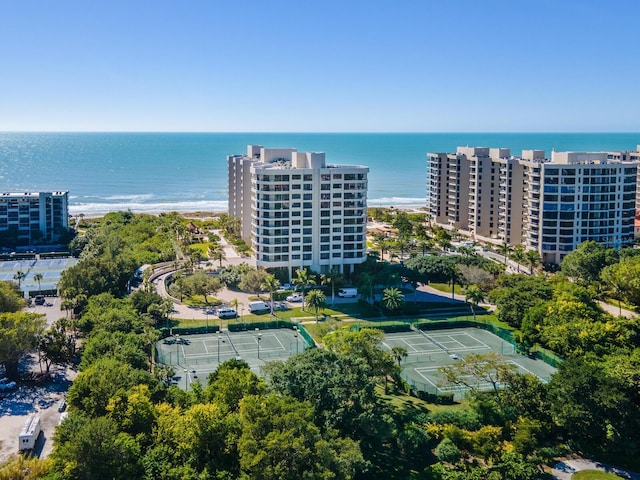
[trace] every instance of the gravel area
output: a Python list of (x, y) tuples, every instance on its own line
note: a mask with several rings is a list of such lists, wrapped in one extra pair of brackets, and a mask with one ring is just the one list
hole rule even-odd
[[(18, 452), (18, 436), (30, 414), (36, 413), (40, 416), (42, 432), (36, 444), (35, 454), (42, 458), (46, 457), (51, 453), (53, 446), (53, 435), (61, 415), (58, 409), (58, 403), (64, 397), (76, 375), (75, 371), (70, 368), (54, 365), (51, 369), (51, 375), (50, 379), (39, 381), (19, 381), (17, 389), (11, 392), (4, 393), (0, 401), (0, 464)], [(21, 365), (21, 372), (30, 371), (35, 373), (40, 371), (36, 354), (26, 356)]]

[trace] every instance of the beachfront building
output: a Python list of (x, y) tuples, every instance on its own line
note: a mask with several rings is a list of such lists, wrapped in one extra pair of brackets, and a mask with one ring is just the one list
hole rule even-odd
[(542, 150), (525, 150), (520, 157), (511, 156), (509, 149), (470, 147), (459, 147), (455, 153), (427, 153), (427, 205), (431, 221), (468, 232), (473, 238), (517, 245), (521, 244), (540, 253), (543, 262), (558, 263), (581, 243), (587, 240), (594, 240), (614, 248), (633, 243), (638, 171), (638, 157), (625, 152), (552, 152), (550, 160)]
[(36, 192), (0, 193), (0, 236), (5, 244), (9, 246), (22, 245), (28, 245), (49, 244), (57, 242), (68, 230), (68, 192)]
[(290, 277), (297, 268), (308, 268), (320, 273), (328, 273), (334, 266), (347, 275), (352, 272), (353, 266), (366, 261), (366, 224), (368, 167), (327, 164), (324, 153), (299, 152), (295, 149), (272, 149), (250, 144), (246, 155), (233, 155), (228, 157), (229, 203), (229, 215), (239, 219), (242, 238), (251, 244), (258, 267), (287, 269)]

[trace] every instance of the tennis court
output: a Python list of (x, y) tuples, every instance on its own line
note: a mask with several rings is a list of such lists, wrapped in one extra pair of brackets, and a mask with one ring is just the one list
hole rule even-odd
[[(465, 386), (447, 385), (438, 367), (440, 367), (458, 362), (470, 353), (483, 354), (493, 352), (503, 356), (508, 363), (514, 365), (515, 372), (532, 374), (547, 382), (556, 369), (541, 361), (516, 353), (512, 344), (485, 330), (471, 327), (467, 328), (426, 331), (416, 331), (386, 334), (381, 347), (389, 351), (396, 346), (402, 346), (407, 352), (407, 357), (402, 360), (402, 376), (412, 386), (419, 390), (434, 394), (453, 393), (458, 400), (469, 390)], [(481, 390), (494, 388), (491, 383), (477, 384), (469, 376), (468, 383)]]
[[(10, 281), (15, 282), (14, 277), (18, 271), (25, 273), (25, 277), (20, 281), (22, 292), (56, 290), (62, 273), (66, 269), (77, 264), (78, 259), (69, 257), (70, 258), (15, 260), (0, 261), (0, 281)], [(42, 278), (39, 283), (33, 279), (36, 274), (40, 274)]]
[(205, 385), (208, 374), (216, 370), (219, 364), (230, 359), (240, 359), (246, 361), (254, 372), (259, 373), (261, 366), (268, 361), (277, 360), (285, 360), (291, 356), (304, 351), (308, 346), (306, 342), (296, 330), (285, 328), (280, 329), (258, 330), (239, 332), (230, 332), (226, 330), (219, 333), (191, 335), (185, 336), (172, 336), (160, 341), (156, 345), (158, 362), (172, 366), (181, 378), (179, 385), (184, 388), (194, 381), (199, 379)]

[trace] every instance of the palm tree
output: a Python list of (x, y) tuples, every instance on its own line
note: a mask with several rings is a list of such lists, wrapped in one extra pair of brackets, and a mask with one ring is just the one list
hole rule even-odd
[(384, 252), (389, 250), (390, 243), (385, 233), (373, 233), (373, 237), (376, 248), (380, 250), (380, 260), (384, 262)]
[(268, 290), (270, 295), (270, 300), (271, 314), (273, 315), (274, 311), (273, 300), (273, 295), (280, 285), (279, 280), (272, 274), (268, 274), (265, 278), (263, 282), (262, 287)]
[(212, 244), (208, 250), (209, 257), (215, 261), (219, 261), (220, 268), (222, 268), (222, 261), (226, 259), (226, 255), (223, 247), (219, 244)]
[(296, 277), (293, 281), (294, 285), (301, 287), (302, 297), (302, 311), (304, 311), (305, 305), (305, 291), (308, 286), (316, 284), (315, 280), (311, 277), (307, 268), (302, 269), (296, 269)]
[(320, 308), (324, 308), (326, 305), (326, 296), (322, 291), (317, 289), (313, 289), (308, 292), (307, 299), (309, 306), (314, 309), (315, 313), (316, 323), (318, 323), (318, 312)]
[(527, 250), (525, 253), (525, 260), (530, 269), (530, 273), (533, 274), (534, 270), (540, 265), (541, 261), (540, 255), (537, 251), (533, 250)]
[(370, 299), (373, 303), (374, 297), (374, 291), (373, 293), (374, 285), (374, 277), (370, 273), (364, 272), (358, 276), (357, 285), (360, 290), (361, 294), (364, 299)]
[(236, 298), (235, 298), (229, 302), (229, 305), (237, 311), (235, 312), (238, 312), (240, 306), (244, 306), (245, 305)]
[(504, 242), (502, 244), (498, 246), (498, 252), (504, 255), (504, 262), (506, 265), (507, 261), (507, 257), (511, 250), (511, 246), (508, 243)]
[(154, 329), (149, 327), (145, 327), (141, 336), (143, 341), (145, 345), (150, 351), (150, 370), (153, 375), (155, 363), (155, 344), (158, 340), (160, 336), (159, 332)]
[(340, 272), (338, 266), (333, 266), (328, 274), (321, 274), (321, 285), (331, 285), (332, 301), (332, 307), (335, 303), (335, 287), (341, 285), (344, 280), (343, 276)]
[(393, 347), (392, 346), (391, 353), (390, 351), (392, 357), (397, 361), (399, 368), (401, 365), (402, 360), (408, 357), (408, 353), (407, 349), (401, 346), (397, 345)]
[(470, 246), (466, 246), (462, 245), (464, 246), (459, 246), (457, 249), (458, 253), (465, 257), (470, 257), (474, 255), (475, 255), (475, 250)]
[(519, 273), (520, 264), (524, 262), (526, 258), (525, 255), (525, 250), (523, 245), (516, 245), (513, 249), (511, 255), (511, 259), (516, 262), (517, 266), (517, 273)]
[(18, 285), (19, 290), (21, 286), (21, 281), (26, 277), (26, 273), (20, 270), (14, 274), (13, 279), (17, 281)]
[(410, 249), (410, 244), (407, 238), (400, 238), (395, 241), (395, 248), (396, 248), (400, 251), (400, 255), (399, 256), (401, 262), (402, 260), (403, 262), (405, 250), (406, 251)]
[(388, 288), (383, 290), (383, 294), (382, 301), (386, 309), (393, 311), (397, 310), (401, 307), (404, 302), (404, 295), (399, 289), (395, 288)]
[(465, 300), (470, 303), (470, 305), (472, 312), (474, 322), (476, 319), (476, 313), (475, 309), (480, 302), (484, 301), (484, 294), (478, 286), (474, 284), (467, 287), (465, 294)]
[(36, 273), (33, 278), (38, 284), (38, 290), (41, 290), (41, 282), (43, 279), (43, 275), (40, 273)]

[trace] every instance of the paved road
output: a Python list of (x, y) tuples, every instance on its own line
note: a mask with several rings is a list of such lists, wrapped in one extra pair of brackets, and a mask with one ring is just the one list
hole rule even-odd
[(613, 473), (623, 478), (631, 480), (640, 480), (640, 474), (622, 469), (614, 466), (586, 459), (567, 459), (553, 466), (552, 473), (553, 478), (557, 480), (571, 480), (573, 473), (583, 470), (598, 470)]

